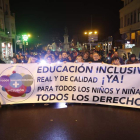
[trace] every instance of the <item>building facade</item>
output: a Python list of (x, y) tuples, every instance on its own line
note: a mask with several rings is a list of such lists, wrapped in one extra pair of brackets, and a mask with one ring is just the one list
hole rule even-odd
[(0, 0), (0, 58), (4, 60), (7, 60), (8, 58), (13, 56), (13, 43), (15, 40), (16, 35), (15, 20), (15, 16), (14, 14), (10, 12), (10, 7), (9, 0)]
[(135, 48), (138, 47), (140, 48), (140, 0), (121, 0), (124, 2), (124, 6), (120, 11), (120, 34), (122, 34), (122, 38), (124, 39), (124, 48), (127, 48), (129, 43), (130, 48), (133, 47)]

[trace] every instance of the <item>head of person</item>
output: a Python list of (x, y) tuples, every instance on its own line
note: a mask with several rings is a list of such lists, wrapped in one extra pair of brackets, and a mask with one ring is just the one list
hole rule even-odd
[(62, 55), (60, 53), (58, 58), (59, 58), (60, 61), (62, 59)]
[(62, 58), (65, 59), (67, 58), (67, 52), (63, 52), (62, 54)]
[(132, 62), (136, 61), (136, 55), (135, 54), (131, 54), (129, 60)]
[(87, 59), (88, 57), (88, 53), (86, 53), (88, 52), (84, 53), (84, 59)]
[(16, 53), (16, 58), (19, 59), (20, 59), (19, 55), (17, 54)]
[(99, 54), (98, 53), (94, 53), (93, 55), (93, 59), (94, 61), (98, 61), (100, 58)]
[(51, 51), (49, 50), (47, 50), (47, 54), (51, 54)]
[(20, 59), (23, 60), (25, 60), (25, 56), (23, 55), (21, 55)]
[(68, 56), (69, 61), (73, 61), (72, 60), (71, 56)]
[(44, 59), (44, 55), (39, 55), (39, 59), (42, 60)]
[(93, 59), (93, 53), (90, 53), (90, 59)]
[(113, 51), (109, 50), (109, 54), (112, 54), (112, 52)]
[(118, 52), (114, 52), (114, 57), (118, 57)]
[(49, 62), (49, 64), (52, 63), (52, 57), (50, 56), (48, 56), (46, 60), (48, 64)]
[(115, 65), (120, 65), (120, 62), (119, 57), (113, 57), (112, 60), (112, 64)]
[(15, 64), (17, 63), (17, 58), (15, 57), (12, 58), (12, 63)]
[(51, 56), (52, 58), (53, 63), (55, 60), (55, 56), (54, 55)]
[(86, 52), (88, 56), (89, 58), (89, 54), (90, 54), (88, 51)]
[(25, 56), (25, 60), (28, 61), (29, 58), (26, 54)]
[(55, 52), (55, 56), (58, 56), (58, 52), (56, 50)]
[(34, 57), (35, 57), (37, 62), (40, 60), (39, 55), (35, 55)]
[(29, 57), (28, 62), (29, 63), (36, 63), (37, 62), (37, 58), (33, 57)]
[(81, 63), (79, 62), (83, 62), (83, 60), (82, 55), (81, 57), (80, 55), (76, 57), (76, 62)]
[(30, 52), (31, 57), (33, 54), (33, 52)]
[(21, 54), (23, 53), (19, 53), (19, 56), (23, 55)]
[(26, 57), (28, 54), (28, 52), (25, 52)]

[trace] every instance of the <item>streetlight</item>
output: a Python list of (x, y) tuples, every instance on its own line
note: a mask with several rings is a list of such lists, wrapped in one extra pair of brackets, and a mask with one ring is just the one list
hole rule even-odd
[(97, 34), (99, 32), (95, 31), (94, 34)]
[[(23, 42), (24, 48), (24, 54), (25, 52), (26, 42), (27, 42), (29, 37), (31, 37), (31, 35), (29, 34), (27, 35), (22, 35)], [(22, 52), (23, 54), (23, 50), (22, 48)]]
[(29, 35), (28, 33), (28, 37), (31, 37), (30, 33)]
[(86, 31), (84, 34), (88, 34)]
[(93, 34), (91, 33), (93, 32), (89, 32), (89, 35)]

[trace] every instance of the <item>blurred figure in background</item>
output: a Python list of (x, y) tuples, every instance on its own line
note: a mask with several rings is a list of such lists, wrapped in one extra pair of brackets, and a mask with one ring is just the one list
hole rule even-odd
[(135, 54), (131, 54), (129, 58), (129, 59), (126, 64), (135, 64), (139, 63), (139, 60), (136, 59), (136, 55)]
[(111, 61), (112, 65), (119, 65), (117, 66), (121, 65), (119, 58), (120, 57), (113, 57), (112, 59), (112, 63)]
[(21, 55), (20, 60), (21, 60), (20, 63), (27, 63), (26, 59), (25, 61), (25, 56), (23, 55)]
[(56, 50), (55, 52), (55, 59), (57, 60), (59, 56), (58, 52)]
[(70, 55), (68, 57), (69, 62), (73, 62), (73, 61)]
[(17, 63), (21, 63), (21, 60), (18, 54), (16, 54), (17, 62)]
[(88, 54), (90, 53), (86, 52), (85, 52), (83, 56), (84, 63), (85, 62), (89, 62), (90, 60)]
[(37, 63), (38, 59), (37, 61), (37, 58), (33, 57), (29, 57), (28, 63)]
[(82, 57), (82, 55), (81, 57), (80, 55), (76, 57), (76, 61), (74, 62), (79, 63), (83, 63), (84, 61)]
[(61, 61), (62, 57), (62, 54), (60, 52), (58, 59), (58, 61)]
[(99, 54), (95, 52), (93, 55), (93, 61), (91, 62), (96, 63), (101, 63), (102, 61), (101, 62)]
[(17, 59), (16, 57), (13, 57), (11, 63), (12, 64), (16, 64), (17, 62), (18, 64)]
[(64, 52), (63, 51), (62, 56), (61, 62), (69, 62), (68, 56), (66, 52)]
[(90, 61), (93, 61), (93, 53), (90, 53)]
[(124, 63), (123, 59), (120, 57), (119, 58), (118, 52), (114, 52), (113, 58), (114, 57), (118, 57), (119, 59), (120, 64), (123, 65)]
[(47, 63), (51, 64), (52, 62), (52, 57), (50, 56), (48, 56), (46, 60), (47, 62)]
[(52, 63), (55, 63), (56, 61), (56, 59), (54, 55), (53, 54), (51, 55), (52, 59)]
[(52, 55), (50, 50), (47, 50), (47, 54), (45, 55), (45, 59), (49, 56), (51, 56)]

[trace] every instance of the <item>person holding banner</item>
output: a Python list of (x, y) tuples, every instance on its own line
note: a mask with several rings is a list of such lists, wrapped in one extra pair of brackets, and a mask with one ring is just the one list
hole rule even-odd
[(30, 57), (28, 61), (28, 63), (37, 63), (37, 58), (34, 57)]
[(76, 61), (74, 62), (79, 63), (83, 63), (84, 61), (82, 57), (82, 55), (81, 57), (80, 55), (76, 57)]
[(136, 59), (136, 55), (135, 54), (131, 54), (129, 58), (129, 59), (126, 64), (136, 64), (140, 62)]
[(119, 65), (117, 66), (121, 65), (119, 59), (119, 57), (113, 57), (112, 60), (112, 65)]
[(91, 62), (96, 63), (101, 63), (100, 57), (98, 53), (95, 52), (93, 55), (93, 61)]
[(114, 54), (111, 60), (111, 62), (115, 60), (113, 59), (116, 58), (114, 59), (119, 58), (119, 62), (121, 65), (124, 65), (124, 62), (122, 58), (120, 57), (119, 57), (118, 52), (114, 52)]
[(17, 58), (15, 57), (13, 57), (11, 63), (12, 64), (16, 64), (17, 62)]
[(50, 56), (48, 56), (46, 60), (47, 60), (47, 63), (51, 64), (52, 62), (52, 57)]
[(69, 62), (69, 61), (68, 57), (67, 52), (63, 52), (62, 55), (61, 63), (62, 62)]

